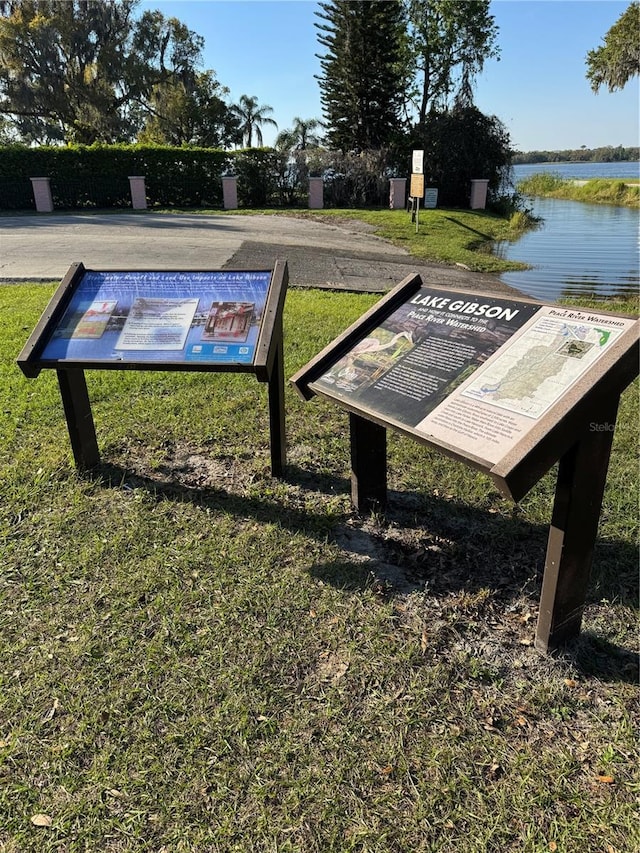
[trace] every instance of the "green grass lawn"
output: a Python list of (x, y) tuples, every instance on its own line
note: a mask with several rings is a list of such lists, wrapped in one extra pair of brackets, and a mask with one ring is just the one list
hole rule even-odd
[(424, 259), (450, 264), (460, 263), (475, 271), (497, 273), (509, 270), (526, 268), (525, 263), (503, 260), (492, 254), (492, 245), (496, 241), (517, 239), (531, 223), (523, 213), (517, 213), (507, 219), (489, 211), (438, 208), (419, 211), (417, 225), (411, 222), (411, 216), (404, 211), (392, 210), (329, 210), (302, 214), (306, 216), (320, 216), (357, 219), (374, 226), (378, 235), (409, 251), (413, 255)]
[[(317, 399), (305, 403), (287, 387), (288, 464), (284, 480), (270, 479), (266, 389), (248, 375), (91, 371), (87, 378), (103, 461), (97, 477), (79, 478), (73, 466), (54, 370), (27, 381), (14, 361), (54, 290), (52, 285), (0, 286), (0, 850), (4, 853), (125, 853), (277, 853), (487, 853), (631, 853), (639, 848), (637, 749), (637, 385), (623, 395), (582, 636), (556, 657), (542, 658), (532, 647), (554, 480), (551, 471), (517, 507), (502, 497), (487, 478), (397, 435), (389, 435), (390, 506), (386, 517), (359, 516), (350, 509), (348, 427), (345, 412)], [(290, 290), (285, 309), (286, 376), (291, 375), (379, 298), (373, 295)]]

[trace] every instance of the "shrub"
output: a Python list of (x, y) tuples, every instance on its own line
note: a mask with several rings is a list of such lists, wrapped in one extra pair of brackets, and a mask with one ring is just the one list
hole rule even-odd
[(230, 154), (214, 149), (182, 148), (135, 145), (97, 145), (29, 148), (17, 145), (3, 147), (0, 159), (0, 187), (7, 181), (15, 182), (17, 189), (0, 193), (0, 209), (21, 209), (34, 208), (29, 177), (50, 177), (54, 206), (64, 208), (103, 207), (131, 207), (128, 176), (145, 176), (149, 204), (160, 206), (222, 206), (221, 176), (229, 167)]
[(468, 207), (472, 179), (488, 179), (489, 201), (500, 195), (506, 176), (510, 169), (511, 155), (509, 134), (497, 117), (485, 115), (474, 106), (464, 106), (441, 112), (431, 112), (423, 125), (418, 127), (411, 138), (414, 149), (421, 149), (425, 151), (424, 161), (425, 181), (428, 186), (438, 187), (438, 205), (457, 207)]
[(238, 201), (241, 206), (252, 207), (264, 207), (275, 205), (278, 200), (279, 189), (277, 181), (279, 154), (271, 149), (263, 148), (259, 149), (248, 149), (234, 153), (231, 159), (231, 167), (238, 180)]

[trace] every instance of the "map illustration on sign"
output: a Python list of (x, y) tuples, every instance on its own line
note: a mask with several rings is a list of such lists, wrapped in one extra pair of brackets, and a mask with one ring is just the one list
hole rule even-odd
[(515, 341), (465, 389), (464, 396), (492, 403), (517, 414), (538, 418), (574, 383), (597, 358), (600, 352), (614, 341), (621, 330), (605, 329), (597, 324), (578, 323), (542, 316)]
[(416, 294), (387, 317), (380, 325), (359, 341), (323, 375), (317, 381), (318, 390), (324, 389), (365, 407), (370, 407), (403, 426), (414, 427), (472, 373), (476, 370), (530, 318), (538, 306), (493, 297), (481, 303), (422, 287)]

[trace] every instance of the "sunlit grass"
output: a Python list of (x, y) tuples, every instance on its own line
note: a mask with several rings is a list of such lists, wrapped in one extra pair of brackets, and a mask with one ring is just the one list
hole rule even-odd
[(594, 179), (586, 181), (576, 181), (563, 178), (553, 172), (544, 172), (531, 176), (518, 183), (517, 190), (525, 195), (575, 200), (583, 202), (632, 207), (640, 207), (640, 185), (636, 182), (630, 182), (620, 179)]
[[(485, 476), (393, 434), (389, 443), (390, 512), (388, 518), (360, 517), (350, 509), (348, 428), (345, 412), (318, 399), (306, 403), (287, 385), (288, 460), (284, 480), (269, 477), (266, 390), (250, 376), (91, 370), (87, 377), (104, 465), (94, 478), (80, 478), (74, 469), (53, 370), (27, 381), (14, 361), (54, 289), (49, 284), (0, 288), (0, 849), (5, 853), (140, 853), (234, 853), (366, 853), (486, 853), (638, 849), (636, 750), (637, 689), (633, 658), (637, 643), (637, 387), (625, 391), (616, 433), (584, 635), (558, 658), (543, 659), (531, 648), (554, 476), (548, 474), (517, 508), (504, 499)], [(290, 376), (379, 298), (372, 295), (291, 289), (284, 309), (286, 376)], [(33, 825), (35, 815), (47, 815), (50, 826)]]

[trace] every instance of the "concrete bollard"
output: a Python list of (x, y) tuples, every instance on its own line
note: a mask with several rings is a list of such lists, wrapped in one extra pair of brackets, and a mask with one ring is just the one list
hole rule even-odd
[(54, 209), (50, 186), (50, 179), (47, 177), (30, 178), (32, 185), (33, 193), (37, 212), (52, 212)]
[(237, 182), (237, 177), (233, 176), (222, 177), (223, 193), (223, 201), (224, 209), (238, 209)]
[(390, 182), (389, 209), (404, 209), (406, 201), (406, 178), (391, 178), (389, 184)]
[(323, 179), (320, 177), (309, 177), (309, 209), (321, 209), (324, 207), (323, 196)]
[(487, 196), (488, 183), (488, 179), (471, 179), (470, 209), (485, 209)]
[(129, 176), (130, 188), (132, 203), (133, 210), (146, 209), (147, 206), (145, 180), (145, 176)]

